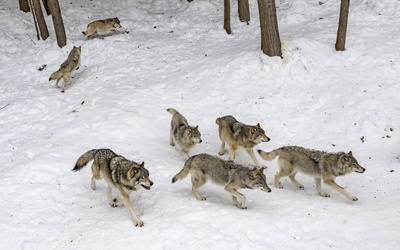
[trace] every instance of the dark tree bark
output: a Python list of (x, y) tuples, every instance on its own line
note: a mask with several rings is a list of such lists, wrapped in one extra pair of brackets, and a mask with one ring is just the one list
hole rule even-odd
[(48, 5), (52, 18), (54, 25), (57, 41), (59, 47), (61, 48), (66, 45), (66, 37), (65, 30), (62, 17), (60, 8), (58, 0), (48, 0)]
[(28, 0), (29, 8), (33, 11), (31, 11), (33, 18), (33, 23), (34, 23), (37, 35), (37, 40), (40, 40), (40, 36), (38, 28), (38, 24), (36, 20), (36, 17), (35, 12), (33, 6), (32, 0)]
[(242, 22), (246, 22), (248, 25), (250, 21), (250, 14), (249, 5), (249, 1), (247, 0), (238, 0), (238, 12), (239, 20)]
[(42, 0), (43, 5), (46, 11), (47, 16), (51, 15), (48, 5), (48, 1), (46, 0)]
[(276, 11), (275, 0), (258, 0), (258, 6), (260, 19), (261, 33), (261, 48), (264, 54), (271, 56), (278, 56), (282, 57), (281, 44), (279, 33), (277, 18)]
[(224, 0), (224, 29), (226, 30), (227, 34), (232, 34), (230, 22), (230, 0)]
[(34, 13), (35, 13), (36, 19), (38, 26), (39, 26), (40, 34), (43, 40), (46, 40), (49, 36), (48, 28), (47, 27), (43, 14), (39, 0), (32, 0)]
[(341, 0), (340, 16), (339, 21), (337, 36), (335, 47), (337, 51), (344, 51), (345, 49), (346, 36), (347, 32), (347, 27), (349, 10), (350, 0)]
[(19, 0), (19, 4), (20, 10), (26, 13), (26, 12), (30, 12), (30, 8), (29, 5), (28, 0)]

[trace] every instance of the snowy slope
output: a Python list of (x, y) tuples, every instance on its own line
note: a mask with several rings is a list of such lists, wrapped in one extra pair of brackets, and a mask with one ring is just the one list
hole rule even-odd
[[(251, 0), (251, 21), (249, 26), (236, 19), (237, 2), (232, 0), (232, 35), (227, 35), (222, 28), (223, 1), (195, 0), (191, 3), (177, 0), (136, 0), (94, 1), (60, 1), (68, 40), (68, 45), (61, 49), (57, 47), (51, 17), (46, 17), (51, 35), (47, 41), (36, 41), (31, 14), (19, 11), (17, 1), (0, 1), (0, 13), (3, 23), (0, 29), (0, 156), (1, 224), (0, 249), (108, 249), (116, 247), (127, 249), (397, 249), (400, 242), (400, 190), (398, 186), (400, 155), (400, 84), (400, 1), (351, 0), (346, 52), (334, 51), (340, 1), (276, 0), (284, 59), (270, 58), (261, 54), (257, 1)], [(231, 197), (220, 187), (208, 182), (200, 191), (208, 200), (201, 202), (192, 196), (190, 178), (171, 185), (171, 179), (183, 166), (184, 160), (178, 149), (169, 146), (169, 125), (171, 116), (165, 109), (170, 107), (178, 109), (192, 125), (199, 125), (203, 141), (191, 151), (192, 155), (204, 152), (216, 155), (220, 145), (215, 118), (230, 114), (246, 124), (260, 123), (271, 140), (256, 147), (268, 151), (286, 145), (296, 145), (334, 152), (351, 150), (367, 172), (338, 178), (337, 182), (360, 199), (355, 203), (325, 186), (331, 197), (322, 199), (316, 192), (312, 178), (299, 174), (297, 179), (305, 186), (305, 190), (297, 190), (287, 178), (282, 179), (283, 190), (273, 188), (273, 177), (278, 169), (276, 161), (268, 164), (266, 175), (272, 192), (267, 194), (257, 190), (241, 190), (248, 198), (248, 210), (240, 210), (231, 204)], [(144, 161), (154, 185), (152, 189), (132, 193), (131, 199), (138, 215), (146, 224), (143, 228), (135, 228), (127, 209), (109, 207), (106, 196), (106, 183), (100, 180), (97, 191), (90, 190), (90, 166), (77, 173), (71, 171), (78, 157), (92, 148), (109, 148), (131, 160)], [(64, 94), (47, 80), (65, 59), (74, 45), (82, 47), (82, 63)], [(90, 21), (118, 16), (122, 25), (129, 33), (83, 41), (81, 33)], [(253, 163), (244, 151), (237, 151), (237, 161), (247, 164)], [(43, 65), (48, 65), (43, 71), (37, 70)]]

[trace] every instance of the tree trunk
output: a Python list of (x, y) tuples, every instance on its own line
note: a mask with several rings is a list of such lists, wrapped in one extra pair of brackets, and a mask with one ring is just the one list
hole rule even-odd
[(282, 57), (281, 44), (279, 33), (277, 18), (276, 11), (275, 0), (258, 0), (258, 5), (260, 21), (261, 33), (261, 48), (264, 54), (271, 56), (278, 56)]
[(19, 4), (20, 10), (26, 13), (26, 12), (30, 12), (30, 10), (28, 0), (19, 0)]
[(33, 23), (34, 23), (37, 35), (37, 40), (40, 40), (40, 36), (38, 28), (38, 24), (36, 20), (36, 17), (33, 5), (32, 0), (28, 0), (29, 8), (33, 11), (31, 11), (33, 18)]
[(48, 6), (51, 14), (55, 29), (58, 46), (61, 48), (66, 45), (66, 37), (65, 30), (62, 17), (60, 8), (58, 0), (48, 0)]
[(250, 18), (249, 1), (247, 0), (238, 0), (238, 12), (239, 20), (242, 22), (247, 22), (245, 23), (249, 24)]
[(224, 29), (226, 30), (227, 34), (232, 34), (230, 22), (230, 0), (224, 0)]
[(43, 14), (39, 0), (32, 0), (33, 2), (33, 9), (35, 13), (37, 23), (38, 23), (40, 34), (43, 40), (46, 40), (49, 36), (48, 28), (47, 27)]
[(48, 1), (46, 0), (42, 0), (43, 5), (46, 11), (47, 16), (51, 15), (48, 5)]
[(338, 27), (337, 36), (335, 47), (337, 51), (344, 51), (345, 49), (345, 45), (347, 29), (347, 28), (349, 9), (350, 0), (341, 0), (341, 5), (339, 23)]

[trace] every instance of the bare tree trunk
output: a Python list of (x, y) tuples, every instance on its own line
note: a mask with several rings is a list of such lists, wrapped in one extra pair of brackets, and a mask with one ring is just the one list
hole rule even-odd
[(35, 12), (33, 7), (32, 0), (28, 0), (29, 6), (32, 11), (31, 11), (33, 18), (33, 20), (35, 27), (37, 35), (37, 40), (40, 40), (39, 30), (38, 29), (38, 24), (37, 24)]
[(227, 34), (232, 34), (230, 22), (230, 0), (224, 0), (224, 29), (226, 30)]
[(49, 9), (47, 0), (42, 0), (43, 5), (46, 11), (47, 16), (49, 16), (51, 14)]
[(62, 17), (60, 8), (58, 0), (48, 0), (48, 6), (51, 14), (55, 29), (58, 46), (61, 48), (66, 45), (66, 37), (65, 30)]
[(30, 12), (30, 10), (28, 0), (19, 0), (19, 4), (20, 10), (26, 13), (26, 12)]
[(348, 18), (349, 10), (350, 0), (341, 0), (341, 5), (339, 23), (338, 27), (337, 36), (335, 47), (337, 51), (343, 51), (345, 50), (345, 46), (347, 29)]
[(245, 23), (249, 24), (250, 18), (249, 1), (247, 0), (238, 0), (238, 12), (239, 20), (242, 22), (247, 22)]
[(33, 9), (35, 13), (37, 23), (39, 27), (40, 33), (41, 36), (43, 40), (46, 40), (49, 36), (48, 28), (47, 27), (43, 14), (39, 0), (32, 0), (33, 2)]
[(282, 57), (281, 44), (279, 33), (277, 18), (276, 11), (275, 0), (258, 0), (258, 6), (260, 19), (261, 33), (261, 48), (264, 54), (271, 56), (278, 56)]

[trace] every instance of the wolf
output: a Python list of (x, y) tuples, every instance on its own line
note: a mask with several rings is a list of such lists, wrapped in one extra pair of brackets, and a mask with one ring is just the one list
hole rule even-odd
[(117, 16), (116, 18), (111, 18), (103, 20), (100, 20), (94, 21), (88, 24), (86, 32), (82, 32), (84, 35), (84, 40), (86, 40), (90, 37), (94, 36), (95, 35), (99, 32), (106, 32), (111, 31), (115, 33), (116, 33), (120, 32), (116, 28), (121, 28), (120, 21)]
[(266, 182), (266, 178), (262, 171), (266, 168), (249, 168), (232, 161), (226, 161), (219, 158), (218, 157), (203, 153), (191, 157), (186, 161), (182, 170), (172, 178), (172, 183), (185, 178), (189, 173), (191, 174), (192, 190), (194, 197), (199, 200), (205, 200), (207, 199), (198, 193), (199, 188), (205, 184), (209, 180), (219, 185), (224, 187), (225, 190), (231, 194), (233, 203), (237, 208), (246, 209), (246, 197), (236, 190), (245, 188), (254, 189), (260, 189), (266, 192), (271, 192), (271, 191)]
[(265, 152), (261, 150), (257, 151), (264, 160), (271, 161), (279, 156), (278, 162), (280, 170), (275, 176), (274, 181), (275, 188), (283, 188), (279, 181), (281, 177), (289, 176), (290, 179), (300, 190), (305, 188), (294, 178), (298, 171), (314, 177), (318, 194), (323, 197), (330, 197), (330, 195), (321, 190), (321, 180), (323, 180), (325, 184), (344, 195), (352, 201), (356, 201), (359, 199), (353, 196), (335, 182), (336, 177), (345, 175), (354, 172), (359, 173), (363, 173), (366, 169), (359, 165), (356, 159), (353, 155), (351, 151), (348, 153), (341, 152), (335, 153), (331, 153), (304, 148), (296, 146), (287, 146), (276, 149), (271, 152)]
[(176, 110), (172, 108), (168, 108), (167, 110), (172, 116), (170, 132), (170, 145), (175, 147), (175, 144), (178, 144), (186, 161), (190, 157), (189, 154), (190, 149), (194, 147), (198, 143), (202, 142), (201, 138), (201, 134), (199, 130), (198, 131), (198, 126), (190, 126), (187, 121), (185, 117)]
[(71, 73), (79, 69), (81, 61), (81, 46), (77, 47), (75, 45), (69, 54), (67, 60), (62, 63), (58, 71), (52, 73), (49, 79), (49, 81), (54, 80), (56, 80), (55, 87), (58, 88), (58, 84), (61, 79), (63, 79), (64, 80), (62, 84), (62, 91), (60, 92), (65, 92), (65, 84), (69, 83), (71, 78)]
[(134, 222), (136, 227), (141, 227), (145, 225), (137, 216), (130, 200), (130, 195), (132, 191), (136, 191), (143, 187), (148, 191), (153, 184), (153, 183), (149, 178), (149, 171), (144, 166), (144, 161), (140, 164), (133, 161), (128, 160), (122, 156), (118, 155), (109, 149), (92, 149), (79, 157), (73, 169), (71, 170), (76, 171), (80, 170), (92, 160), (94, 160), (92, 166), (92, 171), (91, 188), (96, 191), (96, 181), (103, 177), (108, 184), (107, 195), (109, 203), (112, 207), (117, 207), (123, 204), (117, 199), (112, 199), (112, 189), (114, 188), (118, 189), (121, 195), (123, 202), (128, 209)]
[(261, 127), (259, 123), (255, 126), (247, 125), (237, 121), (232, 115), (228, 115), (216, 119), (216, 123), (219, 127), (218, 126), (219, 137), (222, 143), (219, 151), (219, 155), (224, 155), (225, 147), (225, 141), (229, 146), (229, 159), (234, 161), (235, 157), (235, 151), (239, 148), (244, 148), (250, 157), (258, 167), (266, 167), (259, 163), (253, 152), (253, 148), (257, 145), (262, 142), (267, 142), (271, 139), (265, 135), (265, 131)]

